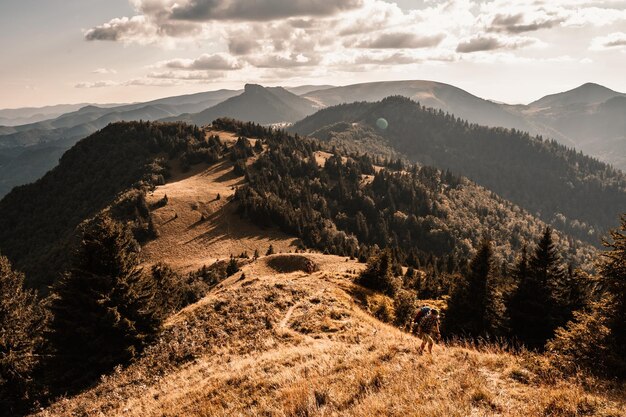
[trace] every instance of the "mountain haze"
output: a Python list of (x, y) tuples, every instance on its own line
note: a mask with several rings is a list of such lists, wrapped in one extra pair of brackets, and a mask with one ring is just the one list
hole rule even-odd
[(182, 121), (199, 125), (206, 125), (221, 117), (229, 117), (241, 120), (251, 121), (262, 124), (268, 124), (290, 122), (295, 122), (316, 111), (313, 101), (298, 96), (281, 87), (265, 87), (255, 84), (247, 84), (242, 94), (231, 98), (223, 102), (196, 114), (184, 114), (180, 116), (164, 119), (164, 121)]
[(454, 86), (443, 83), (432, 81), (414, 80), (416, 81), (397, 81), (366, 83), (326, 89), (305, 94), (304, 96), (326, 107), (359, 101), (375, 102), (390, 96), (400, 95), (419, 102), (423, 105), (443, 110), (462, 118), (483, 125), (512, 127), (523, 130), (528, 130), (532, 127), (527, 124), (525, 120), (506, 106), (480, 98)]
[(378, 101), (389, 96), (398, 95), (413, 99), (423, 105), (445, 111), (474, 123), (487, 126), (512, 128), (543, 136), (548, 139), (555, 139), (566, 146), (575, 148), (626, 171), (626, 130), (623, 125), (626, 115), (621, 99), (626, 95), (593, 83), (588, 83), (571, 90), (546, 96), (527, 105), (511, 105), (482, 99), (456, 87), (442, 83), (430, 81), (392, 81), (388, 82), (364, 83), (310, 92), (304, 95), (323, 106), (329, 106), (357, 101)]

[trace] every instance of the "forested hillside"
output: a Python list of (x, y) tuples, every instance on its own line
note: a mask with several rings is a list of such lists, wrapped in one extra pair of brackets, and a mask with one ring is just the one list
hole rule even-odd
[[(235, 193), (243, 213), (259, 224), (276, 224), (288, 233), (302, 238), (306, 246), (334, 253), (367, 257), (373, 248), (392, 247), (399, 261), (415, 266), (426, 264), (454, 272), (461, 267), (484, 234), (492, 237), (503, 260), (511, 261), (522, 247), (530, 243), (541, 231), (543, 224), (521, 209), (464, 179), (445, 171), (427, 167), (405, 166), (400, 162), (377, 161), (364, 154), (343, 154), (321, 144), (251, 124), (239, 124), (227, 119), (216, 121), (215, 128), (236, 131), (240, 136), (261, 137), (266, 143), (265, 150), (257, 145), (255, 151), (243, 138), (229, 151), (238, 175), (247, 175), (248, 182)], [(61, 159), (60, 165), (34, 184), (16, 188), (0, 202), (0, 250), (20, 269), (26, 272), (29, 284), (42, 287), (54, 281), (67, 262), (69, 245), (80, 223), (119, 199), (118, 205), (125, 207), (125, 215), (137, 222), (138, 233), (147, 238), (150, 234), (150, 215), (143, 193), (123, 193), (131, 187), (140, 189), (164, 182), (169, 158), (180, 158), (187, 164), (220, 159), (221, 145), (207, 141), (202, 130), (188, 125), (132, 122), (113, 124), (80, 142)], [(559, 246), (569, 260), (577, 264), (589, 258), (589, 248), (563, 236)], [(256, 162), (250, 167), (246, 167), (246, 160), (256, 154)], [(387, 165), (385, 170), (372, 164)]]
[[(369, 130), (386, 139), (392, 150), (413, 161), (451, 171), (455, 174), (466, 176), (503, 197), (539, 216), (543, 220), (568, 233), (598, 246), (601, 237), (609, 228), (617, 226), (616, 222), (626, 203), (626, 180), (623, 174), (607, 165), (556, 143), (515, 130), (482, 127), (456, 118), (452, 115), (424, 107), (404, 97), (391, 97), (376, 103), (353, 103), (325, 109), (297, 123), (290, 131), (329, 140), (341, 135), (345, 141), (355, 129)], [(383, 117), (387, 123), (386, 129), (377, 128), (376, 121)]]
[[(125, 191), (132, 187), (138, 188), (164, 182), (164, 177), (167, 173), (165, 166), (168, 154), (175, 155), (192, 149), (200, 139), (204, 140), (204, 133), (196, 127), (180, 124), (159, 124), (134, 122), (113, 124), (78, 143), (61, 158), (59, 165), (35, 183), (16, 188), (0, 201), (0, 252), (11, 259), (15, 266), (26, 273), (29, 285), (44, 287), (55, 280), (71, 255), (70, 243), (79, 224), (111, 204)], [(130, 212), (137, 210), (142, 211), (146, 221), (145, 202), (141, 193), (127, 195)]]
[[(528, 213), (465, 179), (435, 168), (404, 165), (399, 161), (377, 161), (365, 154), (329, 153), (320, 143), (261, 128), (250, 129), (245, 125), (237, 127), (235, 122), (234, 127), (243, 135), (264, 136), (267, 148), (251, 166), (242, 166), (248, 182), (235, 193), (243, 214), (259, 224), (276, 224), (285, 231), (301, 238), (307, 247), (365, 259), (374, 248), (391, 247), (398, 262), (416, 267), (436, 264), (451, 273), (460, 268), (484, 236), (494, 239), (501, 259), (511, 262), (522, 247), (531, 243), (545, 226)], [(558, 246), (572, 262), (587, 259), (591, 248), (564, 236)], [(227, 121), (221, 121), (226, 129), (231, 129)], [(387, 165), (380, 168), (376, 163)]]

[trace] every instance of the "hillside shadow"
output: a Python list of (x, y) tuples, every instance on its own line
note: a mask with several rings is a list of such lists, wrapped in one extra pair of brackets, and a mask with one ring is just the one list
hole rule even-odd
[(295, 245), (300, 241), (297, 237), (287, 235), (281, 232), (276, 228), (263, 228), (246, 219), (240, 218), (236, 211), (236, 206), (234, 202), (229, 202), (220, 209), (209, 215), (203, 220), (195, 223), (190, 227), (197, 227), (203, 224), (208, 224), (208, 230), (184, 243), (187, 244), (194, 242), (206, 245), (210, 245), (229, 240), (257, 239), (259, 240), (263, 239), (272, 242), (287, 239), (293, 239)]

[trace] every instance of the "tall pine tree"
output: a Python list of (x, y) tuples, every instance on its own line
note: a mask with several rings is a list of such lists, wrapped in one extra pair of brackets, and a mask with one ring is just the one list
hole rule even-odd
[(603, 286), (607, 295), (607, 302), (609, 305), (609, 325), (614, 343), (621, 353), (622, 365), (626, 369), (626, 351), (624, 348), (626, 345), (626, 215), (622, 215), (621, 220), (621, 224), (619, 228), (610, 232), (610, 240), (606, 239), (603, 243), (607, 250), (603, 253), (598, 266), (601, 276)]
[(573, 372), (580, 368), (586, 368), (595, 374), (626, 379), (626, 351), (624, 347), (626, 343), (626, 215), (623, 215), (619, 229), (610, 232), (610, 239), (603, 242), (607, 250), (601, 254), (597, 264), (599, 275), (598, 280), (599, 300), (590, 302), (586, 309), (574, 313), (574, 318), (563, 328), (557, 329), (556, 337), (548, 343), (548, 350), (554, 353), (553, 360), (558, 363), (560, 369)]
[(516, 269), (517, 287), (510, 298), (507, 306), (512, 336), (531, 348), (536, 349), (543, 348), (547, 340), (553, 337), (555, 329), (567, 322), (567, 317), (556, 294), (556, 289), (563, 283), (565, 275), (553, 240), (551, 228), (547, 227), (541, 237), (533, 254), (527, 262), (522, 257)]
[(51, 309), (53, 314), (50, 339), (56, 360), (53, 364), (64, 390), (78, 387), (111, 370), (117, 364), (129, 362), (158, 331), (159, 322), (156, 316), (146, 308), (150, 290), (142, 281), (141, 272), (138, 268), (137, 243), (128, 229), (105, 217), (96, 220), (85, 229), (80, 249), (74, 258), (71, 270), (54, 286)]
[(463, 279), (458, 282), (451, 296), (445, 318), (445, 328), (447, 333), (475, 337), (493, 335), (498, 331), (500, 326), (501, 312), (499, 307), (495, 290), (493, 271), (494, 267), (494, 257), (491, 242), (487, 239), (483, 239), (476, 253), (471, 260), (467, 272), (463, 275)]

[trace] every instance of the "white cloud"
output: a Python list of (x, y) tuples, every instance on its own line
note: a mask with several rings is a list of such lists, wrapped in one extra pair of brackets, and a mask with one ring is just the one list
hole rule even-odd
[(106, 75), (107, 74), (117, 74), (117, 71), (113, 69), (105, 68), (98, 68), (93, 71), (94, 74)]
[(242, 68), (242, 63), (235, 58), (225, 53), (216, 53), (214, 54), (203, 54), (195, 59), (176, 59), (163, 62), (157, 65), (171, 69), (186, 70), (236, 70)]
[(615, 32), (608, 35), (604, 36), (597, 37), (592, 40), (590, 48), (592, 50), (604, 50), (620, 48), (626, 48), (626, 33), (622, 32)]
[[(546, 60), (551, 52), (556, 59), (561, 55), (558, 42), (567, 42), (568, 53), (576, 55), (571, 49), (580, 44), (580, 54), (571, 59), (583, 60), (586, 46), (590, 41), (591, 26), (596, 34), (602, 28), (615, 31), (611, 26), (626, 20), (626, 0), (449, 0), (443, 1), (427, 0), (413, 10), (403, 9), (390, 0), (229, 0), (130, 0), (137, 13), (134, 17), (117, 18), (84, 33), (87, 40), (107, 40), (130, 43), (201, 48), (204, 53), (193, 59), (179, 58), (158, 63), (156, 67), (164, 71), (146, 76), (146, 80), (164, 79), (195, 83), (196, 78), (262, 76), (265, 70), (295, 72), (303, 76), (328, 70), (339, 71), (379, 70), (400, 65), (476, 60), (488, 60), (490, 54), (502, 62), (512, 62), (514, 56), (525, 62)], [(620, 48), (620, 39), (604, 41), (601, 35), (592, 42), (592, 49)], [(575, 30), (575, 38), (564, 41)]]
[(147, 77), (152, 79), (173, 80), (215, 80), (222, 79), (226, 75), (222, 72), (210, 71), (198, 71), (186, 72), (168, 71), (166, 72), (155, 72), (149, 73)]
[(118, 83), (114, 81), (110, 80), (101, 80), (103, 81), (89, 82), (81, 82), (74, 85), (75, 88), (98, 88), (109, 87), (118, 85)]

